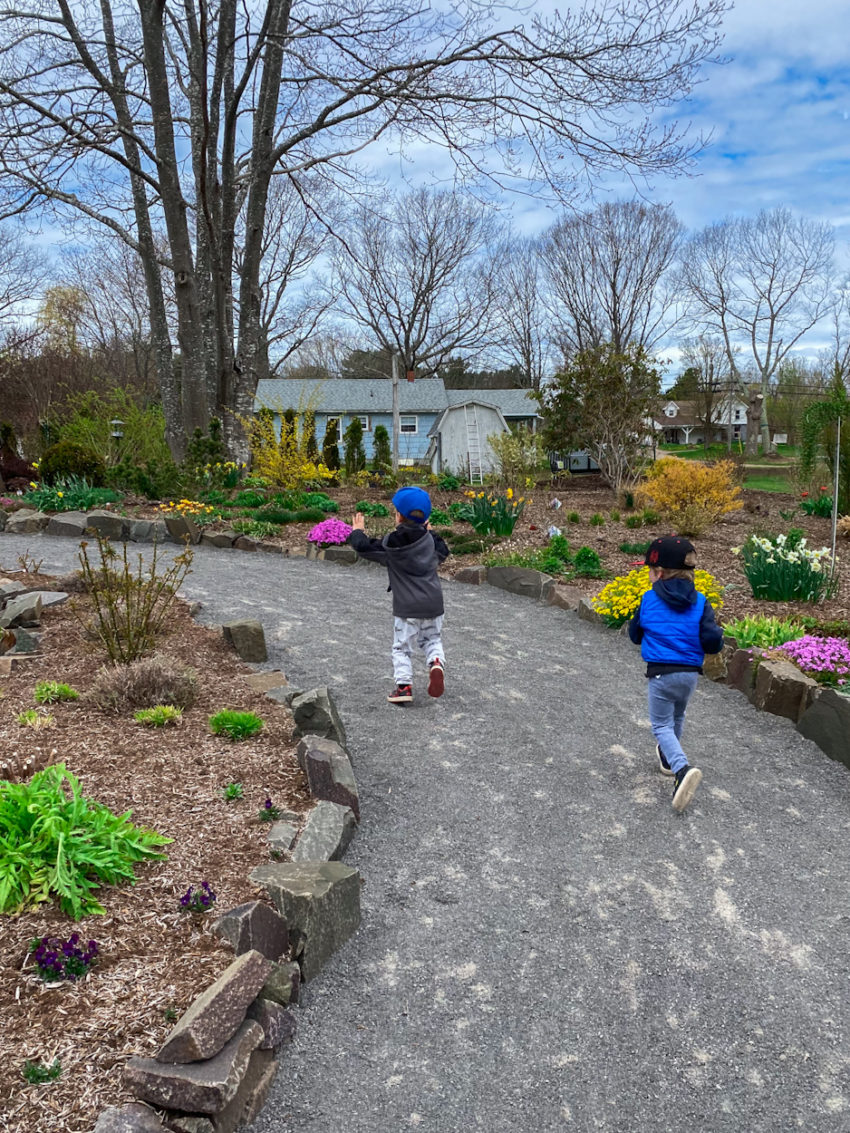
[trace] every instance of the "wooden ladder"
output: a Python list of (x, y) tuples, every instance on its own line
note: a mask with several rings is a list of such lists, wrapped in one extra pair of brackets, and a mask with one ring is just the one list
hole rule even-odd
[(479, 429), (476, 409), (474, 405), (465, 404), (465, 415), (467, 434), (467, 459), (469, 480), (470, 484), (483, 484), (483, 471), (482, 467)]

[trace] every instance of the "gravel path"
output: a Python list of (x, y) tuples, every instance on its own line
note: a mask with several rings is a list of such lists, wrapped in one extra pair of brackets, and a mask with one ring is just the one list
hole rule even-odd
[[(783, 720), (757, 712), (733, 691), (702, 681), (691, 705), (686, 744), (706, 775), (695, 802), (682, 817), (671, 811), (669, 783), (655, 771), (640, 657), (628, 641), (559, 612), (487, 587), (446, 586), (447, 693), (441, 701), (429, 702), (420, 663), (416, 704), (407, 710), (387, 706), (391, 617), (382, 571), (199, 549), (185, 591), (204, 602), (201, 621), (251, 614), (263, 621), (273, 661), (298, 685), (329, 684), (342, 711), (361, 794), (364, 821), (347, 858), (365, 878), (361, 931), (306, 990), (296, 1043), (286, 1051), (271, 1101), (252, 1133), (338, 1133), (591, 1131), (834, 1131), (850, 1129), (850, 998), (847, 994), (849, 776)], [(1, 536), (0, 561), (8, 566), (27, 545), (48, 569), (71, 567), (76, 544), (70, 541)]]

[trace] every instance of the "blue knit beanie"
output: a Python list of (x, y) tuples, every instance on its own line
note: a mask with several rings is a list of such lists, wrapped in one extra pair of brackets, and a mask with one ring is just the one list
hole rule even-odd
[(427, 492), (418, 487), (411, 486), (399, 489), (392, 498), (392, 503), (401, 516), (414, 522), (421, 524), (425, 523), (430, 515), (432, 507), (431, 501)]

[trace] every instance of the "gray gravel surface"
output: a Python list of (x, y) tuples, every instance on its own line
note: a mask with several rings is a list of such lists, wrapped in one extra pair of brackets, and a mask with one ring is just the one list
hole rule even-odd
[[(850, 1130), (850, 1001), (847, 990), (849, 776), (783, 720), (757, 712), (736, 692), (702, 681), (690, 707), (685, 747), (706, 775), (693, 805), (680, 817), (670, 807), (670, 785), (655, 768), (639, 654), (626, 639), (495, 589), (446, 584), (447, 694), (429, 702), (421, 664), (412, 708), (389, 707), (391, 616), (382, 571), (199, 549), (185, 592), (205, 603), (199, 619), (213, 623), (249, 613), (263, 620), (272, 659), (298, 685), (329, 684), (341, 708), (360, 790), (363, 821), (346, 859), (364, 875), (362, 928), (306, 990), (296, 1042), (285, 1052), (273, 1095), (252, 1133), (398, 1133), (402, 1131), (712, 1131)], [(26, 546), (52, 570), (73, 566), (75, 543), (41, 537), (0, 536), (0, 562), (10, 566)]]

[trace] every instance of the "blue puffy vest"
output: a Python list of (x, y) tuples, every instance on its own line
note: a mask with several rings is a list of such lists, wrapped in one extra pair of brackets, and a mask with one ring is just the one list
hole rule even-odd
[(705, 606), (705, 596), (697, 591), (695, 603), (684, 610), (675, 610), (651, 590), (643, 595), (640, 610), (640, 624), (644, 632), (641, 644), (641, 655), (645, 661), (664, 664), (679, 664), (700, 668), (704, 661), (704, 653), (700, 641), (700, 622)]

